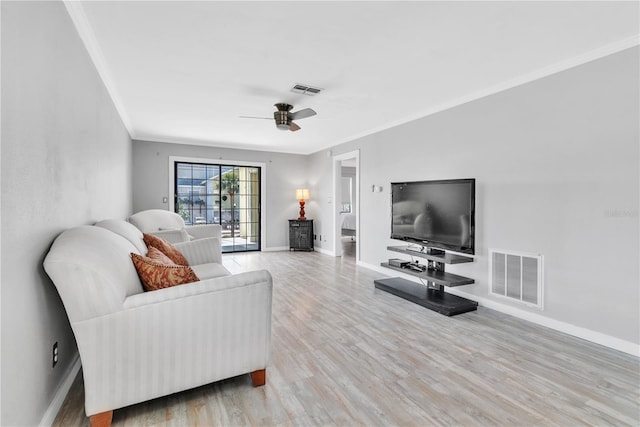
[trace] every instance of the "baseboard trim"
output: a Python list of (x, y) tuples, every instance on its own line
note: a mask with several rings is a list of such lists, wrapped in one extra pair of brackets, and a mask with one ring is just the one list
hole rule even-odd
[[(287, 245), (283, 247), (275, 247), (263, 248), (262, 251), (265, 252), (286, 251), (290, 251), (290, 249)], [(314, 251), (327, 255), (334, 256), (333, 252), (322, 248), (316, 247), (315, 246)]]
[[(468, 293), (462, 291), (458, 288), (447, 288), (447, 292), (457, 296), (463, 297), (477, 302), (481, 306), (489, 308), (511, 316), (537, 324), (579, 338), (619, 351), (629, 354), (636, 357), (640, 357), (640, 345), (605, 334), (561, 321), (505, 304), (491, 299)], [(390, 271), (382, 267), (360, 261), (356, 264), (380, 273), (386, 276), (390, 276)], [(416, 281), (415, 277), (400, 272), (392, 276), (399, 276), (409, 280)]]
[(60, 385), (56, 391), (52, 400), (49, 406), (45, 412), (38, 426), (50, 426), (52, 425), (66, 398), (81, 367), (81, 363), (78, 352), (75, 357), (66, 373), (65, 374)]
[(316, 248), (315, 246), (314, 251), (327, 255), (331, 256), (335, 256), (335, 254), (334, 252), (323, 248), (317, 247)]
[(270, 247), (262, 248), (261, 251), (266, 252), (285, 251), (289, 250), (289, 247), (287, 246), (283, 246), (281, 247)]

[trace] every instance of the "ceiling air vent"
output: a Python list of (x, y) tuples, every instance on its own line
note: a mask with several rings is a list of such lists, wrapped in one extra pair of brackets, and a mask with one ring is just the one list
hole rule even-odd
[(297, 84), (292, 87), (291, 91), (296, 93), (300, 93), (306, 95), (313, 96), (321, 92), (322, 89), (313, 87), (306, 85), (301, 84)]

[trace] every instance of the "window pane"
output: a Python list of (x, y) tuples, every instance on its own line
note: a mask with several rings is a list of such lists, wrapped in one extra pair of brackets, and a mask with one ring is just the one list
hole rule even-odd
[(260, 168), (229, 165), (186, 163), (177, 162), (175, 168), (176, 210), (187, 224), (220, 224), (222, 229), (222, 240), (223, 252), (242, 250), (259, 250), (260, 220), (260, 199), (259, 190)]

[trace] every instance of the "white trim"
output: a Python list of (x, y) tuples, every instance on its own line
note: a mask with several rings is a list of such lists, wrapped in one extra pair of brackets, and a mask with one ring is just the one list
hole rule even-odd
[(81, 368), (81, 361), (78, 353), (77, 352), (71, 365), (65, 374), (49, 406), (45, 412), (38, 426), (51, 426), (59, 412)]
[[(261, 251), (265, 252), (273, 252), (286, 251), (290, 251), (290, 248), (287, 246), (284, 246), (280, 247), (274, 247), (266, 248)], [(334, 256), (334, 254), (330, 251), (326, 249), (314, 247), (314, 251), (317, 252), (321, 253), (325, 255)]]
[[(340, 139), (332, 141), (330, 146), (317, 147), (316, 152), (370, 135), (465, 104), (472, 101), (498, 93), (584, 64), (611, 55), (640, 44), (640, 36), (635, 35), (539, 69), (475, 92), (471, 93), (421, 112), (407, 116), (397, 121)], [(107, 90), (110, 95), (119, 114), (132, 139), (137, 139), (135, 132), (110, 72), (91, 26), (80, 1), (62, 0)], [(140, 137), (159, 142), (211, 146), (211, 141), (194, 140), (161, 136), (152, 136), (148, 135)], [(282, 152), (300, 154), (313, 154), (313, 152), (302, 150), (273, 150), (277, 152)], [(237, 146), (219, 141), (216, 146), (233, 148)], [(244, 149), (253, 149), (267, 151), (267, 147), (254, 146), (254, 148), (248, 147)]]
[(356, 194), (354, 195), (356, 211), (356, 233), (355, 237), (356, 241), (356, 263), (360, 258), (360, 212), (361, 208), (360, 191), (360, 166), (359, 149), (345, 153), (336, 155), (332, 157), (333, 179), (333, 192), (332, 196), (333, 204), (332, 221), (333, 229), (333, 256), (342, 256), (340, 219), (340, 209), (337, 207), (341, 204), (337, 202), (340, 198), (341, 192), (341, 164), (343, 160), (351, 159), (355, 159), (355, 166)]
[(266, 186), (267, 164), (262, 162), (257, 162), (234, 160), (203, 158), (199, 158), (176, 156), (169, 156), (168, 160), (169, 176), (168, 211), (175, 212), (175, 202), (174, 198), (175, 192), (175, 162), (207, 163), (211, 164), (232, 165), (251, 167), (261, 167), (260, 183), (261, 201), (260, 208), (261, 212), (260, 225), (260, 229), (261, 233), (260, 237), (261, 241), (260, 243), (261, 249), (266, 245), (267, 239), (266, 221), (267, 215), (266, 203), (267, 197)]
[(313, 153), (300, 143), (299, 146), (284, 148), (280, 146), (252, 144), (246, 144), (239, 147), (238, 143), (231, 142), (214, 139), (213, 135), (208, 139), (197, 139), (185, 137), (148, 134), (139, 134), (134, 141), (147, 142), (158, 142), (182, 145), (191, 145), (208, 147), (223, 148), (259, 151), (273, 153), (309, 155)]
[[(536, 324), (579, 338), (619, 351), (629, 354), (636, 357), (640, 357), (640, 345), (596, 331), (573, 325), (569, 323), (550, 318), (538, 313), (531, 312), (480, 296), (464, 292), (457, 288), (445, 288), (448, 293), (469, 299), (477, 302), (482, 306)], [(389, 269), (360, 261), (357, 265), (380, 273), (388, 277), (392, 273)], [(400, 272), (393, 272), (393, 276), (401, 276), (416, 282), (416, 277), (407, 275)]]
[(286, 246), (283, 246), (279, 247), (273, 247), (263, 248), (262, 251), (265, 252), (270, 252), (289, 251), (290, 249), (290, 248)]
[(337, 256), (334, 252), (327, 249), (322, 248), (318, 247), (314, 247), (314, 251), (318, 252), (322, 254), (334, 257)]
[(468, 294), (457, 289), (450, 289), (451, 293), (463, 297), (476, 300), (480, 305), (512, 316), (533, 323), (570, 335), (632, 355), (636, 357), (640, 357), (640, 345), (599, 332), (591, 330), (568, 323), (547, 317), (541, 314), (528, 311), (486, 298)]
[(100, 77), (124, 125), (128, 132), (131, 139), (135, 139), (135, 133), (130, 119), (127, 113), (123, 102), (116, 88), (115, 80), (112, 77), (97, 40), (95, 34), (83, 9), (82, 2), (76, 1), (63, 0), (66, 9)]
[[(2, 237), (0, 233), (0, 278), (3, 277), (1, 273), (2, 273)], [(2, 376), (2, 345), (0, 342), (0, 379)], [(0, 422), (2, 418), (2, 392), (0, 386)], [(2, 163), (1, 161), (2, 157), (2, 138), (0, 138), (0, 166)], [(3, 198), (0, 198), (0, 224), (2, 224), (1, 218), (2, 216), (2, 202)], [(0, 308), (2, 305), (2, 290), (0, 285)], [(2, 72), (0, 66), (0, 93), (2, 92), (1, 83), (2, 81), (1, 76)], [(0, 136), (3, 135), (2, 130), (2, 122), (0, 119)], [(0, 7), (0, 23), (2, 22), (1, 18), (2, 12), (2, 7)], [(3, 117), (1, 113), (2, 111), (2, 106), (0, 101), (0, 117)], [(1, 184), (2, 178), (2, 173), (0, 173), (0, 188), (2, 188)], [(0, 320), (0, 330), (2, 330), (2, 323)], [(6, 148), (6, 141), (5, 146)]]
[(375, 127), (359, 133), (354, 134), (344, 138), (332, 141), (330, 146), (318, 147), (315, 152), (321, 151), (332, 147), (377, 133), (457, 107), (473, 101), (499, 93), (570, 69), (608, 56), (636, 46), (640, 45), (640, 36), (635, 35), (602, 47), (533, 71), (502, 82), (492, 86), (470, 93), (420, 112), (415, 113), (393, 122), (387, 123), (383, 126)]

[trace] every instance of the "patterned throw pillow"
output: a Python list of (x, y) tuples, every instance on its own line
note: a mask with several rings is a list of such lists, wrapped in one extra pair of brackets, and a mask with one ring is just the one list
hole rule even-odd
[(148, 250), (147, 257), (161, 264), (166, 265), (177, 265), (168, 257), (162, 252), (158, 249), (152, 246), (148, 248)]
[(148, 248), (153, 247), (160, 251), (173, 261), (176, 265), (188, 266), (189, 264), (186, 259), (178, 249), (166, 240), (154, 235), (148, 234), (144, 234), (143, 239)]
[(131, 252), (132, 261), (137, 271), (146, 292), (174, 286), (199, 281), (198, 277), (189, 266), (170, 264), (163, 264), (149, 257), (145, 257)]

